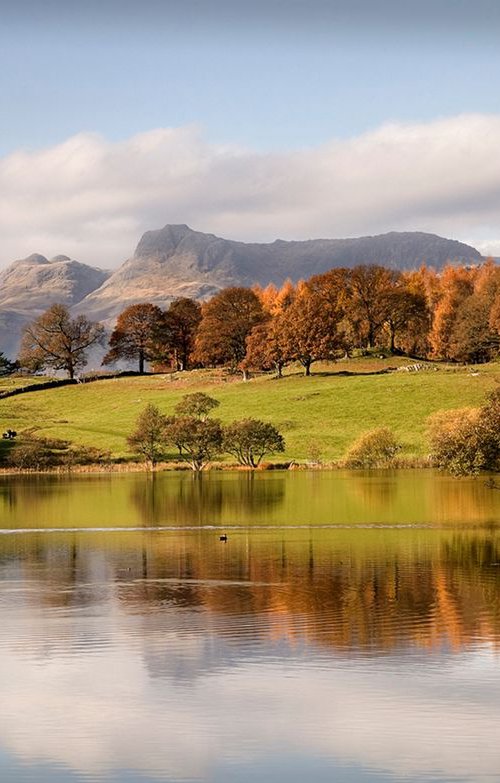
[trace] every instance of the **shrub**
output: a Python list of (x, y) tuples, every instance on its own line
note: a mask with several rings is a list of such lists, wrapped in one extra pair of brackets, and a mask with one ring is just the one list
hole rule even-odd
[(478, 409), (464, 409), (438, 412), (428, 419), (428, 435), (431, 447), (431, 459), (438, 468), (447, 470), (455, 475), (465, 475), (477, 473), (482, 470), (500, 471), (500, 390), (495, 390), (489, 397), (486, 403)]
[(61, 457), (61, 464), (63, 464), (68, 468), (77, 465), (109, 464), (111, 461), (111, 455), (109, 451), (105, 451), (96, 447), (88, 446), (75, 446), (67, 450)]
[(13, 467), (25, 470), (41, 470), (62, 464), (63, 450), (67, 448), (69, 442), (52, 439), (29, 437), (29, 439), (23, 439), (18, 442), (10, 452), (7, 457), (7, 463)]
[(345, 467), (364, 468), (386, 467), (390, 466), (402, 446), (397, 440), (393, 432), (388, 427), (382, 427), (364, 433), (351, 445), (345, 457), (344, 461)]
[(69, 469), (75, 465), (86, 465), (110, 461), (110, 454), (97, 448), (89, 446), (72, 446), (70, 442), (62, 439), (36, 437), (26, 432), (10, 451), (6, 459), (7, 465), (23, 470), (43, 470), (55, 467), (63, 466)]
[(283, 452), (285, 448), (284, 438), (272, 424), (249, 418), (234, 422), (224, 429), (223, 442), (223, 449), (237, 459), (240, 464), (253, 468), (258, 467), (265, 455), (269, 453)]
[(468, 408), (459, 410), (441, 411), (428, 418), (428, 436), (431, 448), (431, 460), (436, 467), (447, 470), (455, 475), (465, 475), (479, 472), (483, 465), (483, 454), (481, 448), (478, 425), (479, 419), (479, 410)]

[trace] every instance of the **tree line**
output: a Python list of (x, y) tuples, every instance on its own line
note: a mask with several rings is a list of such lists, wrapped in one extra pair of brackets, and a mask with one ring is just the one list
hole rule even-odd
[[(351, 269), (337, 268), (294, 284), (288, 281), (279, 288), (271, 284), (264, 288), (227, 287), (202, 304), (189, 298), (178, 298), (165, 310), (150, 303), (130, 305), (120, 314), (110, 338), (103, 364), (108, 365), (121, 361), (135, 362), (141, 374), (149, 363), (155, 370), (224, 366), (244, 374), (251, 370), (274, 370), (279, 377), (287, 364), (299, 362), (308, 376), (315, 361), (337, 359), (357, 349), (382, 348), (394, 353), (432, 359), (477, 363), (488, 361), (498, 355), (500, 344), (500, 268), (490, 259), (478, 267), (447, 265), (440, 273), (424, 265), (419, 270), (402, 272), (375, 265), (361, 265)], [(66, 371), (71, 378), (86, 364), (88, 347), (105, 341), (105, 328), (81, 315), (73, 320), (63, 305), (54, 305), (24, 329), (18, 363), (32, 371), (47, 368)]]

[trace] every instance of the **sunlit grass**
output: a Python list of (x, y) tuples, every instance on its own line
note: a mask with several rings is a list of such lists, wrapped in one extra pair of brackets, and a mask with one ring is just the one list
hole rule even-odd
[(500, 378), (500, 365), (494, 363), (476, 368), (438, 366), (436, 370), (375, 374), (387, 368), (410, 363), (406, 360), (361, 359), (315, 366), (315, 373), (309, 378), (302, 377), (298, 368), (291, 369), (283, 380), (264, 375), (245, 383), (237, 376), (228, 376), (218, 371), (198, 371), (184, 374), (121, 378), (24, 394), (0, 401), (0, 428), (33, 429), (41, 435), (50, 435), (109, 450), (114, 457), (131, 456), (126, 441), (138, 415), (147, 403), (153, 403), (168, 415), (185, 392), (202, 390), (218, 399), (222, 405), (214, 413), (224, 422), (248, 416), (263, 418), (279, 427), (286, 439), (286, 454), (279, 459), (307, 460), (315, 450), (325, 462), (340, 458), (355, 438), (364, 431), (379, 426), (389, 426), (405, 444), (405, 455), (420, 456), (427, 453), (425, 430), (427, 417), (436, 410), (479, 405)]

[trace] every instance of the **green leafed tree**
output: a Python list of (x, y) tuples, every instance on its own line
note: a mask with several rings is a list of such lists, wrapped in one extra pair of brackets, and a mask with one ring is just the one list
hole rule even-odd
[(91, 321), (81, 314), (72, 320), (66, 307), (60, 304), (54, 304), (40, 316), (25, 327), (23, 333), (18, 361), (21, 366), (33, 371), (47, 368), (66, 371), (72, 380), (77, 372), (87, 364), (87, 349), (96, 344), (102, 344), (104, 337), (104, 329), (102, 325)]
[(220, 454), (222, 446), (222, 428), (219, 421), (210, 419), (203, 420), (193, 416), (175, 416), (168, 418), (165, 430), (166, 440), (177, 448), (180, 457), (188, 463), (194, 471), (201, 471)]
[(17, 362), (12, 362), (0, 351), (0, 376), (8, 375), (14, 372), (17, 368)]
[(134, 431), (127, 439), (129, 445), (135, 453), (141, 456), (143, 460), (153, 468), (165, 456), (166, 444), (166, 435), (167, 417), (161, 413), (159, 409), (152, 404), (148, 404), (139, 416), (136, 423), (136, 427)]
[(183, 416), (190, 416), (198, 418), (204, 421), (210, 412), (220, 405), (219, 401), (202, 392), (197, 392), (184, 395), (180, 402), (176, 405), (175, 410), (178, 415)]
[(285, 451), (285, 443), (283, 437), (272, 424), (251, 418), (247, 418), (233, 423), (224, 428), (223, 441), (223, 450), (236, 458), (239, 464), (252, 468), (258, 467), (265, 455)]

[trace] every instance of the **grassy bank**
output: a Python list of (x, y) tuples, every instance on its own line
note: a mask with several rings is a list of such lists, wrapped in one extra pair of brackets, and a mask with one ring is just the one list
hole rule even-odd
[(360, 359), (315, 366), (315, 375), (305, 379), (298, 370), (279, 380), (269, 376), (255, 378), (245, 384), (240, 378), (212, 371), (113, 379), (97, 383), (52, 389), (0, 400), (0, 427), (22, 431), (28, 429), (42, 435), (66, 439), (78, 444), (93, 446), (110, 451), (113, 458), (127, 458), (131, 456), (126, 440), (138, 415), (147, 403), (153, 403), (166, 413), (171, 413), (184, 393), (204, 390), (222, 403), (216, 413), (224, 423), (247, 416), (262, 418), (276, 424), (286, 439), (286, 452), (278, 460), (308, 460), (315, 450), (325, 462), (339, 459), (357, 436), (366, 430), (379, 426), (391, 427), (405, 445), (404, 456), (417, 457), (426, 454), (425, 419), (436, 410), (479, 405), (500, 378), (500, 365), (495, 363), (474, 368), (437, 366), (419, 372), (383, 371), (412, 362), (391, 359)]

